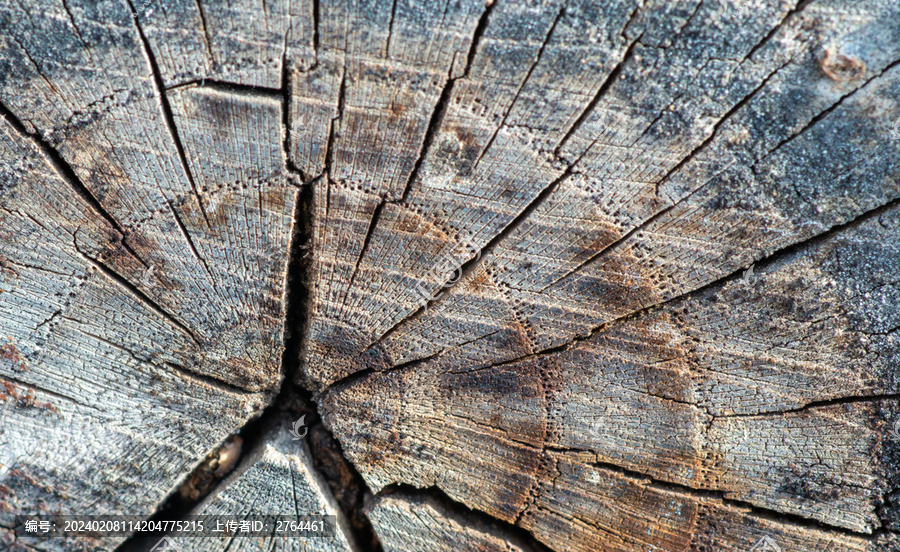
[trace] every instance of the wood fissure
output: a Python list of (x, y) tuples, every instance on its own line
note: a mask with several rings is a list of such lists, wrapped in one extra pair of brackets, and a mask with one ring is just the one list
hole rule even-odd
[(402, 484), (394, 484), (379, 490), (368, 509), (371, 513), (382, 500), (397, 498), (408, 501), (431, 501), (443, 511), (444, 516), (453, 519), (465, 527), (486, 527), (489, 533), (500, 537), (507, 542), (516, 547), (516, 552), (552, 552), (550, 548), (538, 540), (529, 532), (514, 524), (507, 523), (501, 520), (472, 509), (456, 501), (437, 486), (423, 488)]
[[(406, 201), (412, 184), (417, 178), (423, 162), (431, 150), (434, 139), (441, 127), (456, 80), (467, 78), (471, 69), (472, 62), (477, 51), (479, 43), (484, 33), (491, 13), (497, 2), (491, 2), (483, 12), (474, 31), (468, 52), (466, 54), (466, 65), (461, 75), (457, 77), (452, 76), (455, 63), (451, 63), (448, 73), (448, 77), (430, 117), (420, 152), (415, 162), (399, 199), (396, 203), (402, 203)], [(373, 221), (373, 226), (377, 225)]]
[[(458, 270), (460, 275), (456, 280), (461, 280), (466, 276), (472, 273), (479, 264), (490, 257), (495, 247), (506, 237), (515, 231), (557, 188), (560, 184), (572, 175), (577, 164), (577, 160), (566, 168), (560, 176), (548, 185), (503, 229), (488, 242), (483, 247), (475, 257), (463, 263)], [(447, 295), (442, 295), (434, 299), (427, 301), (425, 305), (414, 311), (396, 323), (377, 339), (367, 346), (359, 355), (366, 353), (391, 336), (396, 329), (409, 321), (414, 320)], [(454, 281), (444, 287), (451, 287), (458, 282)]]
[(188, 377), (205, 383), (227, 393), (241, 394), (245, 395), (252, 392), (234, 385), (230, 383), (216, 378), (195, 372), (184, 366), (171, 362), (166, 362), (165, 365), (174, 369)]
[(195, 257), (202, 265), (214, 288), (218, 286), (206, 260), (199, 253), (194, 242), (177, 212), (171, 202), (172, 201), (166, 201), (179, 229), (187, 242), (192, 253)]
[[(526, 361), (549, 357), (564, 351), (579, 343), (587, 341), (604, 330), (614, 325), (634, 320), (650, 312), (677, 301), (696, 296), (711, 290), (718, 289), (727, 283), (739, 280), (743, 277), (748, 267), (741, 267), (733, 272), (717, 279), (701, 287), (613, 319), (590, 330), (587, 334), (575, 337), (569, 341), (555, 346), (501, 362), (488, 364), (474, 371), (478, 371), (513, 365)], [(860, 215), (852, 220), (832, 228), (827, 231), (797, 243), (787, 246), (753, 262), (752, 265), (760, 269), (764, 269), (804, 249), (813, 247), (840, 233), (871, 220), (886, 212), (900, 206), (900, 198), (892, 201)], [(328, 390), (347, 387), (351, 383), (361, 379), (353, 376), (364, 376), (376, 373), (390, 373), (418, 367), (441, 354), (437, 353), (428, 357), (410, 361), (378, 371), (369, 369), (350, 376), (336, 383)], [(842, 404), (840, 398), (832, 401), (819, 401), (823, 404), (809, 404), (813, 406), (820, 406), (830, 404)], [(803, 407), (796, 411), (801, 411), (807, 408)], [(859, 397), (861, 401), (867, 397)], [(851, 397), (849, 403), (855, 401)], [(886, 397), (892, 398), (893, 394)]]
[(0, 116), (10, 124), (20, 134), (33, 142), (40, 150), (43, 156), (59, 175), (73, 190), (77, 195), (90, 205), (92, 209), (116, 230), (119, 235), (119, 240), (123, 247), (139, 262), (146, 268), (150, 267), (130, 247), (126, 238), (128, 234), (121, 225), (102, 205), (96, 197), (81, 181), (72, 168), (54, 148), (36, 132), (29, 132), (22, 123), (7, 107), (0, 103)]
[[(311, 185), (308, 177), (294, 162), (291, 156), (291, 127), (290, 123), (291, 103), (291, 73), (287, 55), (288, 45), (288, 38), (294, 27), (290, 27), (285, 35), (284, 50), (282, 58), (282, 66), (281, 89), (277, 92), (280, 97), (281, 103), (282, 124), (283, 128), (282, 152), (285, 168), (289, 175), (296, 175), (300, 181), (300, 185)], [(289, 182), (294, 183), (292, 178), (289, 178)]]
[[(814, 519), (757, 506), (752, 503), (729, 497), (729, 491), (699, 489), (655, 478), (651, 475), (606, 462), (594, 461), (589, 465), (619, 474), (649, 488), (659, 490), (669, 494), (702, 499), (711, 499), (718, 502), (724, 506), (729, 506), (748, 511), (755, 517), (785, 525), (789, 525), (801, 529), (813, 529), (836, 535), (842, 535), (874, 542), (878, 535), (874, 532), (861, 532), (827, 524)], [(570, 450), (547, 446), (547, 450), (560, 453), (573, 452), (584, 453), (580, 450)]]
[(134, 6), (133, 0), (126, 0), (133, 16), (133, 22), (139, 38), (150, 72), (151, 76), (156, 88), (156, 93), (163, 120), (168, 130), (182, 166), (183, 172), (190, 185), (201, 214), (208, 228), (212, 227), (189, 164), (187, 158), (184, 147), (177, 130), (161, 73), (154, 54), (151, 49), (150, 44), (140, 24), (137, 11)]
[[(631, 41), (622, 58), (617, 62), (592, 99), (587, 104), (573, 124), (560, 140), (554, 149), (554, 156), (561, 158), (560, 151), (574, 134), (579, 131), (587, 119), (592, 114), (602, 98), (605, 97), (611, 87), (617, 80), (623, 69), (630, 61), (633, 58), (636, 46), (640, 43), (641, 34)], [(636, 8), (634, 15), (631, 17), (636, 17), (640, 8)]]
[(760, 162), (802, 135), (842, 105), (844, 101), (852, 97), (859, 92), (863, 91), (871, 84), (900, 64), (900, 59), (896, 59), (887, 65), (875, 75), (867, 79), (863, 83), (846, 94), (841, 96), (835, 103), (815, 116), (801, 129), (782, 140), (763, 157), (758, 161)]
[[(293, 422), (302, 416), (306, 419), (306, 427), (312, 426), (319, 431), (329, 431), (316, 422), (316, 404), (311, 395), (296, 384), (302, 365), (304, 345), (308, 330), (309, 288), (309, 260), (308, 249), (311, 236), (314, 197), (312, 183), (306, 183), (298, 190), (290, 246), (287, 256), (284, 291), (285, 317), (280, 388), (262, 412), (226, 438), (211, 451), (218, 450), (237, 436), (244, 441), (238, 465), (248, 466), (268, 444), (267, 437), (276, 426)], [(193, 512), (205, 497), (220, 494), (233, 480), (217, 480), (207, 493), (193, 500), (185, 501), (180, 491), (195, 476), (188, 473), (161, 505), (150, 521), (176, 521)], [(116, 552), (145, 552), (158, 543), (164, 532), (155, 531), (133, 535), (116, 548)], [(166, 364), (186, 376), (206, 383), (229, 393), (247, 393), (247, 391), (211, 377), (195, 373), (183, 366), (168, 362)], [(381, 547), (370, 525), (364, 525), (355, 537), (359, 552), (381, 552)], [(361, 515), (362, 503), (357, 503), (358, 513), (350, 511), (343, 512), (347, 518), (366, 519)], [(362, 478), (353, 472), (354, 481), (361, 485)], [(308, 434), (302, 439), (308, 446), (312, 435)], [(314, 457), (319, 449), (311, 447)]]
[[(80, 514), (87, 508), (175, 521), (189, 514), (263, 515), (272, 512), (336, 516), (335, 537), (301, 542), (276, 537), (176, 539), (176, 548), (193, 550), (314, 548), (320, 552), (594, 552), (735, 552), (767, 546), (794, 551), (886, 552), (900, 549), (900, 279), (900, 118), (900, 6), (895, 1), (765, 0), (460, 0), (370, 0), (166, 1), (0, 0), (0, 115), (0, 512), (33, 508)], [(97, 539), (97, 548), (148, 552), (163, 534)], [(0, 547), (39, 548), (3, 525)]]
[(157, 313), (189, 337), (195, 344), (199, 346), (201, 342), (192, 330), (139, 289), (125, 278), (99, 259), (90, 256), (80, 249), (76, 237), (73, 241), (74, 247), (82, 257), (106, 276), (112, 281), (126, 290), (142, 303), (148, 306)]
[(797, 4), (785, 16), (765, 37), (763, 40), (758, 43), (749, 51), (745, 57), (748, 60), (752, 59), (755, 53), (772, 40), (775, 35), (784, 28), (785, 24), (795, 16), (800, 13), (809, 5), (816, 0), (798, 0)]
[(204, 40), (204, 44), (206, 49), (206, 52), (210, 60), (214, 59), (212, 49), (210, 43), (210, 36), (205, 14), (200, 0), (194, 0), (195, 5), (200, 19), (201, 28)]
[[(38, 391), (52, 397), (70, 402), (81, 406), (90, 408), (89, 406), (73, 397), (53, 391), (9, 375), (2, 375), (0, 379), (0, 400), (6, 401), (11, 399), (21, 403), (27, 407), (32, 399), (28, 397), (29, 391)], [(25, 396), (21, 396), (16, 392), (10, 393), (9, 383), (16, 385), (25, 389)]]
[(565, 7), (562, 6), (553, 20), (546, 35), (531, 64), (520, 83), (502, 118), (479, 155), (473, 163), (472, 172), (476, 171), (481, 160), (486, 152), (490, 150), (500, 130), (504, 128), (510, 113), (516, 104), (523, 89), (537, 66), (540, 62), (546, 47), (550, 40), (559, 21), (565, 14)]
[(282, 89), (267, 88), (260, 86), (204, 78), (204, 79), (184, 81), (166, 88), (167, 92), (190, 88), (203, 87), (228, 93), (253, 97), (282, 99), (284, 93)]

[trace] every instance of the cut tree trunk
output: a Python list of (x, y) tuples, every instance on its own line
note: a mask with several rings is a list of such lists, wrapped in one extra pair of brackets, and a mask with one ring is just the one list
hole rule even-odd
[[(14, 514), (124, 514), (161, 520), (194, 514), (325, 514), (338, 520), (332, 538), (179, 538), (179, 550), (441, 551), (574, 552), (900, 551), (900, 4), (895, 0), (488, 0), (259, 0), (0, 0), (0, 550), (147, 550), (161, 536), (46, 539), (21, 534)], [(288, 431), (303, 414), (310, 434), (299, 443)]]

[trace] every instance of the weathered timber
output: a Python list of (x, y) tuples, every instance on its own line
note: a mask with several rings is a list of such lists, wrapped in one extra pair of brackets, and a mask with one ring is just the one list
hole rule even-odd
[(294, 440), (286, 422), (267, 430), (259, 449), (251, 452), (241, 465), (219, 486), (221, 490), (211, 495), (190, 513), (194, 515), (227, 516), (250, 519), (259, 519), (263, 516), (321, 516), (334, 516), (337, 520), (333, 536), (308, 538), (280, 536), (250, 537), (180, 537), (173, 539), (178, 549), (202, 552), (208, 551), (243, 550), (353, 552), (358, 549), (353, 545), (348, 525), (321, 477), (315, 471), (307, 445), (302, 441)]
[[(337, 435), (347, 435), (345, 449), (375, 489), (398, 481), (419, 486), (437, 485), (454, 499), (512, 522), (523, 514), (562, 455), (589, 456), (595, 464), (618, 467), (689, 490), (708, 491), (764, 509), (816, 519), (830, 525), (866, 532), (896, 519), (896, 505), (881, 509), (894, 480), (896, 445), (884, 432), (897, 414), (897, 340), (890, 330), (899, 322), (891, 300), (896, 292), (893, 268), (867, 259), (900, 259), (900, 206), (896, 206), (821, 241), (777, 258), (750, 275), (739, 274), (725, 282), (611, 325), (565, 348), (516, 361), (477, 368), (445, 368), (438, 357), (409, 369), (370, 374), (332, 389), (322, 404)], [(474, 477), (466, 450), (486, 459)]]
[(371, 507), (369, 515), (379, 535), (386, 552), (402, 552), (412, 550), (428, 550), (436, 552), (531, 552), (535, 550), (526, 543), (518, 542), (515, 537), (497, 530), (490, 525), (484, 525), (468, 516), (460, 516), (450, 511), (439, 502), (430, 497), (417, 497), (394, 493), (378, 499)]
[[(128, 8), (117, 2), (24, 5), (16, 2), (1, 4), (0, 155), (3, 279), (0, 312), (3, 336), (1, 440), (3, 471), (0, 510), (7, 527), (13, 513), (55, 512), (150, 515), (209, 451), (267, 405), (281, 380), (279, 354), (282, 347), (284, 270), (297, 189), (288, 184), (284, 167), (280, 97), (207, 88), (186, 88), (166, 93), (156, 84), (155, 63)], [(115, 547), (113, 537), (100, 544)]]
[[(900, 551), (900, 5), (894, 0), (439, 0), (0, 0), (0, 550), (146, 550), (147, 539), (121, 537), (46, 540), (13, 532), (14, 513), (132, 514), (156, 519), (194, 513), (337, 515), (335, 539), (177, 538), (183, 550), (499, 550), (514, 552)], [(231, 476), (207, 467), (237, 434), (246, 445)], [(293, 440), (286, 425), (305, 412), (314, 425), (309, 443)]]

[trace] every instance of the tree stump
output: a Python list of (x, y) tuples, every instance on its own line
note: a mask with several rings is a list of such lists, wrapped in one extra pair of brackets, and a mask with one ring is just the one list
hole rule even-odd
[[(15, 514), (122, 514), (169, 520), (191, 513), (332, 515), (338, 528), (331, 538), (180, 538), (179, 550), (492, 551), (541, 552), (900, 551), (900, 5), (894, 0), (556, 0), (357, 1), (334, 0), (0, 0), (0, 532), (2, 550), (148, 550), (161, 535), (42, 539), (17, 532)], [(303, 425), (303, 442), (289, 435)]]

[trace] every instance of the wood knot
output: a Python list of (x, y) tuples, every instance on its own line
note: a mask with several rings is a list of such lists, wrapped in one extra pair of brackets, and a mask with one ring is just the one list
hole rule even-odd
[(839, 82), (851, 81), (862, 77), (866, 71), (866, 66), (865, 62), (856, 57), (843, 54), (837, 53), (832, 49), (826, 49), (823, 57), (820, 62), (820, 68), (828, 77), (834, 81)]

